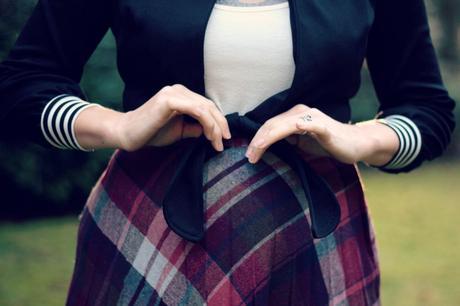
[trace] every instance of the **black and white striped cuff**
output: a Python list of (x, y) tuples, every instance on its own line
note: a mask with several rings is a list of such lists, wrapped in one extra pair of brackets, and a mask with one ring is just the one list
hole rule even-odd
[(42, 132), (46, 140), (52, 145), (61, 149), (73, 149), (85, 151), (94, 151), (91, 149), (85, 149), (77, 141), (74, 130), (74, 124), (79, 113), (88, 107), (98, 105), (98, 104), (85, 101), (78, 97), (65, 94), (55, 97), (47, 103), (41, 115), (41, 119), (40, 123)]
[(385, 165), (380, 167), (384, 169), (400, 169), (410, 164), (417, 157), (420, 152), (422, 144), (422, 139), (421, 134), (418, 128), (412, 120), (402, 115), (391, 115), (387, 117), (376, 119), (381, 123), (385, 124), (394, 130), (398, 136), (400, 145), (398, 150), (391, 160)]

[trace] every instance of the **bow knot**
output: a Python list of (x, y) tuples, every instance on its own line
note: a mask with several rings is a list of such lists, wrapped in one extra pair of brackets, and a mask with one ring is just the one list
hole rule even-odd
[[(185, 149), (163, 199), (162, 204), (165, 219), (171, 229), (185, 239), (195, 242), (200, 241), (204, 235), (203, 175), (204, 163), (208, 157), (219, 153), (213, 150), (208, 140), (202, 135), (198, 138), (190, 139), (191, 143)], [(340, 208), (335, 195), (326, 182), (303, 160), (286, 140), (281, 140), (274, 144), (268, 149), (274, 153), (291, 167), (299, 177), (307, 200), (310, 214), (312, 235), (316, 238), (321, 238), (331, 233), (338, 225), (340, 218)], [(237, 112), (225, 115), (233, 137), (242, 136), (251, 139), (262, 125), (244, 115), (239, 115)]]

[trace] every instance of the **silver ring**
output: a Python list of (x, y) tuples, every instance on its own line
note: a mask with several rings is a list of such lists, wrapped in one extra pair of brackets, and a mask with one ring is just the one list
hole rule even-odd
[(300, 117), (303, 121), (307, 122), (311, 122), (312, 120), (312, 118), (310, 114), (306, 114), (304, 115), (301, 117)]

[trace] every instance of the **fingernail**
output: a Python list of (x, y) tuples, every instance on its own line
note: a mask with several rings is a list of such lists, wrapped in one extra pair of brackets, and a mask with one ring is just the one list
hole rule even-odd
[(249, 146), (246, 152), (245, 155), (248, 159), (251, 157), (252, 152), (252, 148), (250, 147)]
[(226, 139), (230, 139), (231, 137), (231, 136), (230, 132), (226, 131), (224, 136)]

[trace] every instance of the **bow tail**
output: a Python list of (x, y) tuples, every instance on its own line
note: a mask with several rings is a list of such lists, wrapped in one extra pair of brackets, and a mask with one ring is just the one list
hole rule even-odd
[(328, 235), (334, 231), (340, 222), (340, 215), (341, 213), (339, 204), (335, 195), (323, 178), (307, 165), (303, 166), (309, 169), (305, 173), (306, 179), (304, 180), (303, 185), (309, 185), (310, 191), (310, 208), (312, 227), (312, 233), (314, 238), (322, 238)]
[(325, 180), (320, 176), (294, 151), (289, 148), (290, 143), (279, 142), (272, 146), (274, 151), (287, 163), (291, 166), (298, 176), (300, 180), (308, 203), (311, 221), (311, 227), (313, 238), (322, 238), (328, 235), (334, 231), (338, 225), (341, 213), (339, 204), (335, 195)]
[(207, 149), (200, 139), (193, 139), (182, 154), (180, 162), (177, 167), (176, 172), (169, 185), (162, 203), (163, 211), (165, 219), (169, 227), (176, 233), (189, 241), (196, 242), (202, 239), (204, 234), (203, 192), (202, 194), (203, 177), (202, 175)]

